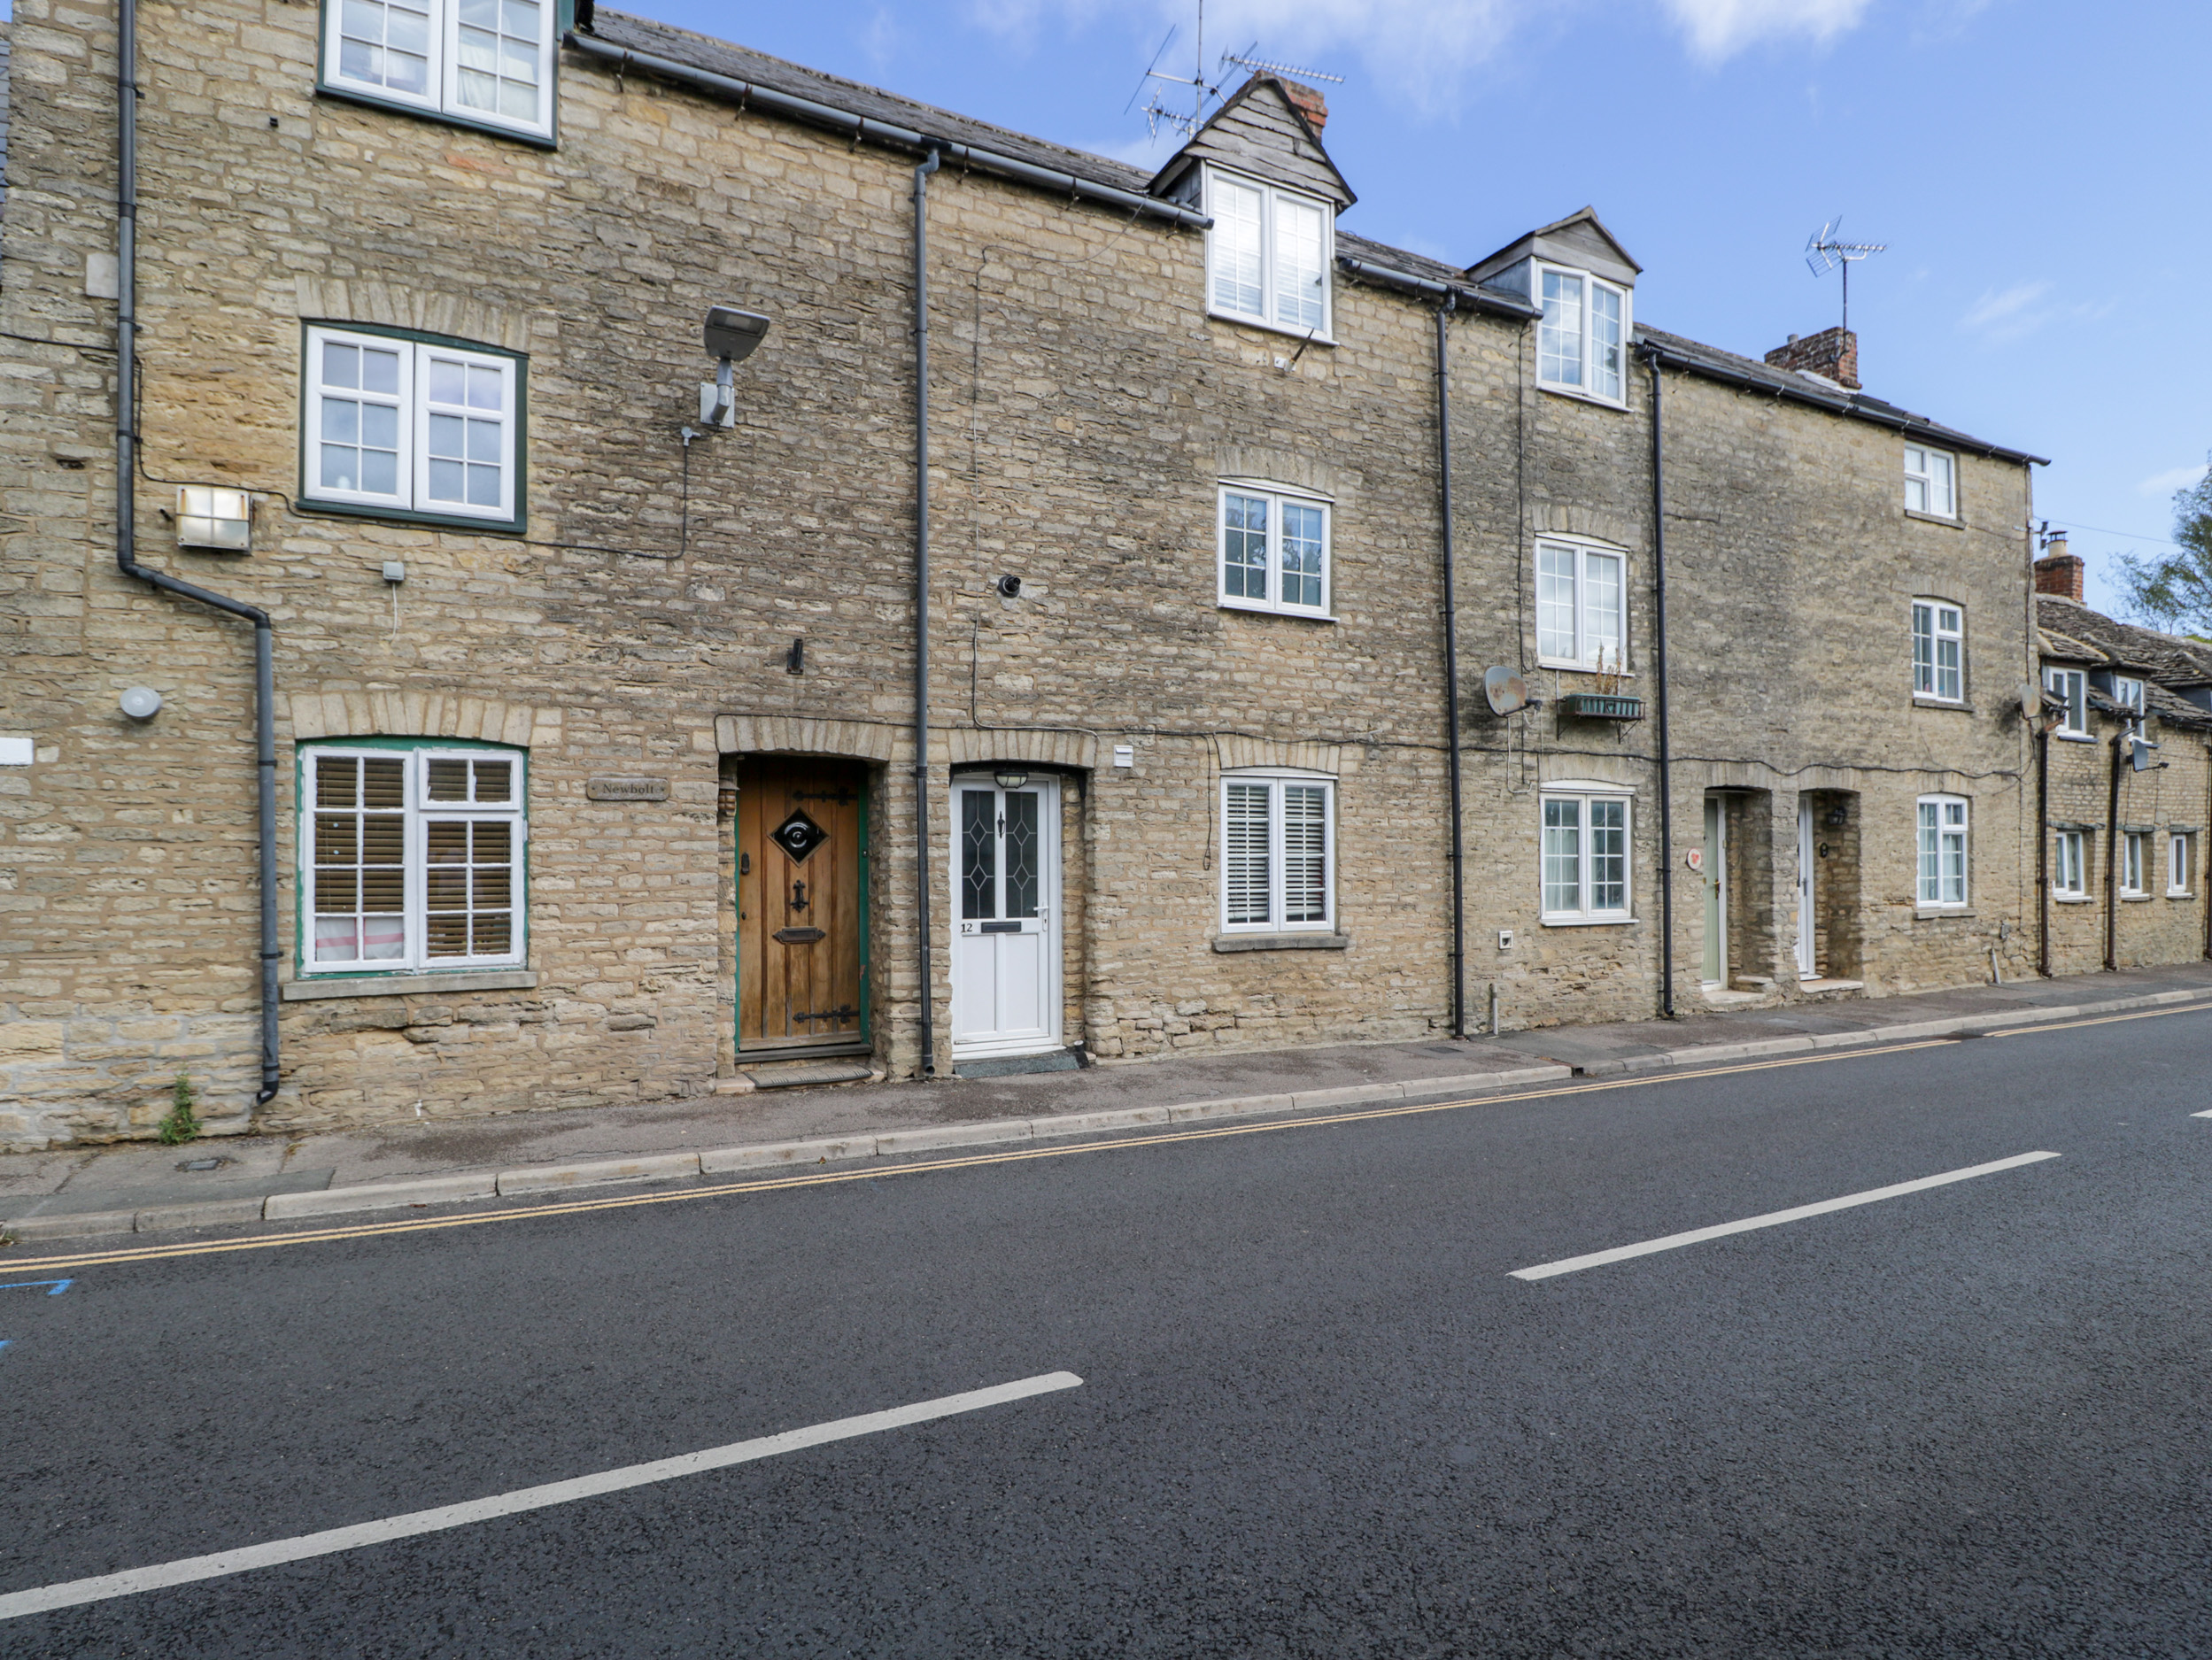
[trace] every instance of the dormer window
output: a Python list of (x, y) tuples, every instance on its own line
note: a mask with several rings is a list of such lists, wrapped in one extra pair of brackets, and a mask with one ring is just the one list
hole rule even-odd
[(1624, 401), (1624, 350), (1628, 323), (1628, 290), (1585, 273), (1539, 265), (1537, 274), (1543, 314), (1539, 328), (1539, 382), (1547, 387), (1577, 391), (1610, 402)]
[(1210, 168), (1206, 170), (1206, 211), (1216, 221), (1208, 240), (1208, 305), (1212, 314), (1323, 339), (1330, 336), (1330, 254), (1333, 239), (1333, 212), (1328, 203)]

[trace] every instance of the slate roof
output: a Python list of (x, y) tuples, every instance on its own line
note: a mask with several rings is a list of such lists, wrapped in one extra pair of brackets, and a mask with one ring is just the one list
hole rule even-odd
[[(738, 45), (632, 14), (599, 9), (595, 15), (579, 7), (590, 33), (607, 44), (659, 57), (735, 80), (750, 82), (947, 142), (992, 151), (1115, 189), (1147, 195), (1154, 175), (1126, 164), (1004, 128)], [(1687, 370), (1918, 434), (1935, 444), (2004, 459), (2042, 464), (2046, 459), (1988, 443), (1864, 394), (1848, 392), (1827, 382), (1639, 325), (1636, 338), (1659, 346)], [(1339, 252), (1455, 286), (1466, 282), (1466, 269), (1340, 231), (1335, 238)], [(1520, 296), (1504, 296), (1517, 305), (1526, 305)]]
[[(2118, 621), (2065, 596), (2038, 594), (2037, 613), (2041, 656), (2061, 662), (2127, 671), (2146, 680), (2146, 700), (2149, 712), (2173, 725), (2212, 730), (2212, 712), (2177, 694), (2173, 689), (2212, 687), (2212, 645)], [(2092, 692), (2090, 702), (2108, 714), (2118, 714), (2118, 706), (2102, 694)]]

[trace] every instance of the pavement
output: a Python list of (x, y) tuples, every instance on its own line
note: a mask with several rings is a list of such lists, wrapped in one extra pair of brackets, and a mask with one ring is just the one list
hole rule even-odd
[(1674, 1020), (1542, 1028), (1490, 1038), (1209, 1055), (1036, 1075), (775, 1091), (637, 1106), (468, 1117), (428, 1115), (414, 1123), (290, 1137), (230, 1136), (174, 1148), (142, 1142), (0, 1157), (0, 1237), (24, 1242), (339, 1216), (484, 1199), (540, 1197), (619, 1184), (695, 1180), (734, 1171), (892, 1158), (936, 1148), (1099, 1133), (1201, 1118), (1278, 1116), (1377, 1102), (1435, 1100), (1533, 1087), (1560, 1079), (1713, 1063), (1798, 1050), (1907, 1041), (1997, 1024), (2212, 998), (2212, 962), (1875, 999), (1697, 1013)]
[[(230, 1660), (272, 1656), (1257, 1656), (1263, 1660), (1734, 1660), (2212, 1654), (2212, 1458), (2202, 1365), (2212, 1347), (2212, 1123), (2205, 1065), (2212, 1009), (2171, 1004), (1969, 1041), (1801, 1050), (1714, 1072), (1627, 1072), (1386, 1117), (1340, 1113), (1040, 1144), (1010, 1163), (938, 1154), (753, 1188), (603, 1188), (594, 1208), (414, 1213), (346, 1238), (289, 1224), (172, 1236), (158, 1259), (28, 1262), (0, 1279), (9, 1527), (0, 1540), (0, 1653)], [(1602, 1262), (1535, 1280), (1523, 1274), (1596, 1254)]]

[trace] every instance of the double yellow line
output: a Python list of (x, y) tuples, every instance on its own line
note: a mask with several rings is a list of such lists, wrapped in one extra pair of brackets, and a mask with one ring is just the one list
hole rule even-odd
[[(9, 1272), (147, 1262), (428, 1231), (954, 1170), (1040, 1160), (1377, 1121), (1527, 1100), (1603, 1092), (1899, 1054), (1957, 1042), (1947, 1037), (1896, 1045), (1877, 1045), (1687, 1071), (1659, 1070), (1622, 1077), (1418, 1105), (1372, 1108), (947, 1158), (690, 1187), (671, 1191), (530, 1205), (436, 1217), (326, 1227), (221, 1240), (191, 1240), (38, 1258), (0, 1257)], [(2008, 1037), (2212, 1009), (2208, 1002), (2135, 1014), (2001, 1030), (1987, 1036)]]

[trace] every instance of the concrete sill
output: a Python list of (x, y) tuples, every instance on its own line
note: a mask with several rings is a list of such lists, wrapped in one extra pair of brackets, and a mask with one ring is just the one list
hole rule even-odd
[(525, 969), (503, 970), (406, 973), (375, 977), (335, 977), (293, 980), (283, 984), (279, 991), (282, 1002), (291, 1002), (341, 998), (437, 994), (488, 991), (534, 989), (539, 984), (539, 975)]
[(2123, 903), (2151, 902), (2154, 896), (2146, 892), (2143, 893), (2135, 893), (2123, 892), (2118, 897)]
[(2052, 898), (2053, 903), (2063, 905), (2092, 905), (2097, 902), (2096, 896), (2086, 894), (2076, 894), (2053, 893)]
[(1916, 693), (1913, 699), (1914, 707), (1975, 714), (1974, 707), (1968, 702), (1940, 699)]
[(1613, 927), (1634, 926), (1639, 919), (1623, 915), (1606, 915), (1589, 917), (1568, 915), (1544, 915), (1539, 917), (1539, 925), (1547, 928)]
[(1972, 907), (1955, 907), (1919, 908), (1914, 911), (1915, 921), (1928, 920), (1975, 919), (1979, 913)]
[(1211, 949), (1218, 954), (1287, 950), (1346, 950), (1351, 943), (1350, 936), (1341, 933), (1312, 932), (1284, 933), (1225, 935), (1214, 937), (1211, 942)]
[(1959, 529), (1966, 529), (1962, 517), (1955, 515), (1939, 515), (1907, 508), (1902, 510), (1905, 517), (1909, 520)]

